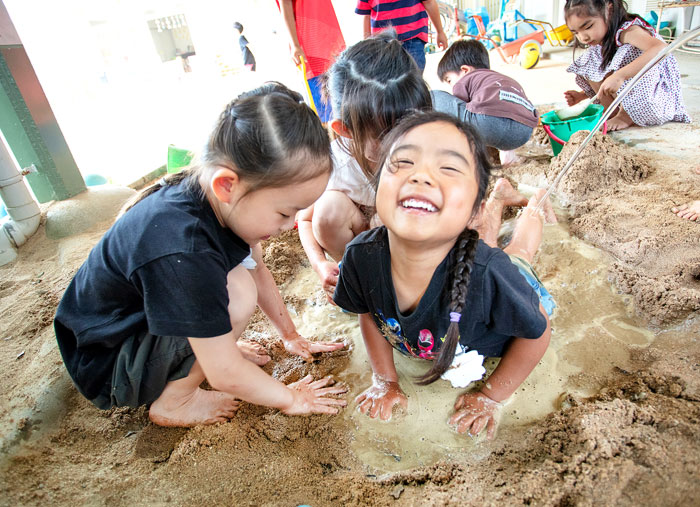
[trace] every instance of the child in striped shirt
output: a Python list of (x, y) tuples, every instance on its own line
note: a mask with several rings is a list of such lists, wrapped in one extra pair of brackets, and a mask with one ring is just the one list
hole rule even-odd
[(393, 27), (403, 47), (415, 60), (421, 72), (425, 69), (425, 45), (428, 41), (428, 20), (433, 23), (437, 36), (436, 40), (438, 48), (447, 49), (447, 37), (442, 27), (437, 0), (401, 0), (397, 1), (377, 0), (358, 0), (355, 12), (365, 16), (364, 23), (364, 38)]

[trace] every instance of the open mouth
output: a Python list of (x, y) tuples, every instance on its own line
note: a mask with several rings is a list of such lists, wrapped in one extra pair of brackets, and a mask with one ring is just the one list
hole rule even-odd
[(437, 212), (438, 208), (429, 201), (415, 198), (409, 198), (399, 202), (404, 209), (431, 212)]

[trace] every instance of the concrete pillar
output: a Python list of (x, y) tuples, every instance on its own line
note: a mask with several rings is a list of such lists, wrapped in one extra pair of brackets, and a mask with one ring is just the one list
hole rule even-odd
[(32, 66), (3, 4), (0, 0), (0, 25), (3, 29), (5, 36), (0, 39), (0, 129), (11, 151), (22, 169), (36, 168), (35, 172), (28, 173), (26, 179), (39, 202), (67, 199), (85, 190), (86, 186), (69, 149)]

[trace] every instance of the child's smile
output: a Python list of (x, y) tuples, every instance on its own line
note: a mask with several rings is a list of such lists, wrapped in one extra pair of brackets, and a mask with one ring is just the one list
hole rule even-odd
[(377, 211), (381, 220), (394, 235), (412, 241), (435, 240), (442, 241), (455, 239), (466, 226), (471, 216), (478, 188), (474, 170), (474, 163), (468, 140), (458, 129), (448, 123), (434, 122), (416, 127), (399, 140), (392, 149), (382, 171), (377, 192)]

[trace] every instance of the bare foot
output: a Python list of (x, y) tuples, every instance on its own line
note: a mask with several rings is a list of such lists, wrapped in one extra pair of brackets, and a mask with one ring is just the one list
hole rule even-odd
[(699, 166), (695, 168), (694, 171), (696, 174), (700, 175), (700, 166)]
[(530, 199), (527, 205), (522, 211), (517, 220), (512, 239), (504, 251), (511, 255), (516, 255), (531, 263), (538, 250), (542, 240), (543, 226), (545, 219), (545, 214), (544, 209), (547, 205), (539, 206), (540, 202), (546, 193), (546, 189), (538, 189), (535, 194)]
[(492, 247), (497, 247), (498, 234), (501, 226), (503, 210), (505, 206), (525, 206), (528, 202), (526, 198), (516, 190), (506, 178), (500, 178), (496, 183), (485, 205), (483, 210), (480, 214), (475, 228), (485, 243)]
[(499, 154), (500, 164), (502, 168), (506, 168), (514, 166), (521, 163), (525, 160), (516, 154), (514, 150), (509, 150), (505, 151), (499, 150)]
[[(549, 198), (547, 198), (541, 207), (544, 214), (545, 223), (550, 224), (555, 224), (559, 222), (554, 211), (553, 207)], [(539, 196), (536, 202), (539, 203), (539, 201), (544, 194), (543, 189), (541, 189), (536, 193), (536, 197)]]
[(608, 131), (618, 131), (636, 125), (629, 115), (620, 107), (618, 112), (612, 119), (607, 122)]
[(527, 205), (528, 200), (514, 188), (508, 179), (504, 178), (499, 178), (494, 186), (494, 188), (488, 200), (495, 199), (501, 201), (504, 206), (517, 206), (521, 207)]
[(696, 222), (700, 220), (700, 201), (695, 201), (690, 203), (684, 204), (680, 206), (671, 208), (672, 212), (681, 218), (687, 219), (691, 221), (696, 221)]
[(271, 359), (266, 350), (263, 346), (256, 342), (241, 339), (237, 341), (237, 345), (243, 357), (257, 365), (262, 366), (269, 362)]
[(150, 420), (157, 425), (164, 426), (189, 427), (199, 424), (212, 424), (218, 422), (224, 422), (234, 416), (235, 412), (238, 408), (240, 402), (232, 395), (217, 391), (206, 391), (198, 387), (193, 391), (183, 393), (180, 389), (170, 389), (166, 384), (166, 388), (161, 395), (151, 406), (149, 413)]

